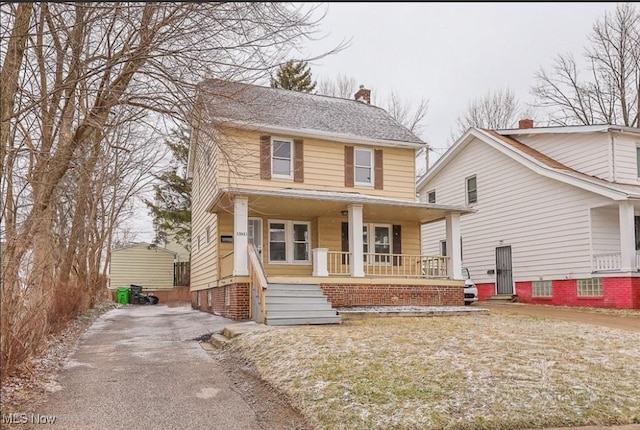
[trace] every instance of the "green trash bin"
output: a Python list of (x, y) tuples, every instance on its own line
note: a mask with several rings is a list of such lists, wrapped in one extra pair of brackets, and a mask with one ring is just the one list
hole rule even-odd
[(118, 303), (123, 304), (128, 304), (129, 302), (129, 289), (128, 287), (124, 287), (122, 288), (118, 288), (117, 291)]

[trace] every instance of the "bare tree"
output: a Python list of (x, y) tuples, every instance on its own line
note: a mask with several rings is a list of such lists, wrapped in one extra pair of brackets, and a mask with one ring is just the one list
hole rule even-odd
[[(6, 244), (3, 255), (1, 305), (3, 377), (33, 352), (61, 314), (60, 305), (71, 301), (75, 307), (63, 315), (71, 316), (90, 304), (96, 289), (96, 270), (112, 237), (111, 233), (138, 189), (136, 178), (146, 177), (149, 165), (126, 157), (132, 154), (148, 154), (161, 131), (156, 126), (164, 121), (186, 121), (193, 104), (196, 83), (208, 77), (249, 81), (264, 79), (317, 31), (318, 20), (312, 19), (314, 6), (277, 3), (180, 2), (176, 3), (1, 3), (0, 11), (3, 64), (0, 85), (2, 124), (0, 163), (2, 167), (2, 208), (0, 219)], [(127, 147), (118, 136), (126, 136), (134, 123), (144, 128), (144, 137), (126, 141), (134, 145)]]
[(475, 127), (491, 129), (500, 129), (513, 127), (517, 122), (521, 113), (521, 108), (520, 104), (516, 99), (515, 95), (511, 89), (507, 88), (494, 91), (488, 91), (483, 97), (470, 101), (465, 112), (458, 116), (456, 123), (456, 130), (452, 135), (449, 144), (456, 140), (470, 128)]
[(325, 79), (318, 81), (316, 93), (319, 94), (334, 97), (349, 99), (353, 98), (353, 96), (358, 89), (358, 84), (355, 78), (346, 76), (347, 75), (339, 74), (335, 79)]
[(640, 14), (633, 3), (618, 3), (613, 14), (605, 13), (603, 18), (597, 20), (588, 39), (591, 45), (586, 47), (584, 55), (587, 61), (586, 72), (581, 75), (579, 65), (571, 54), (557, 55), (551, 71), (540, 70), (536, 75), (537, 84), (532, 88), (532, 92), (536, 97), (538, 105), (550, 109), (550, 121), (555, 124), (563, 125), (572, 124), (615, 124), (635, 127), (639, 127), (640, 96)]

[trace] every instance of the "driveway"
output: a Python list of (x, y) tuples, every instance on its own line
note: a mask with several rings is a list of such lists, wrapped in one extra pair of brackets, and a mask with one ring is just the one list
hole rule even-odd
[(491, 312), (505, 312), (526, 315), (548, 319), (550, 318), (583, 323), (611, 328), (640, 332), (640, 310), (631, 310), (627, 312), (621, 312), (617, 314), (612, 309), (612, 312), (605, 312), (591, 311), (561, 306), (533, 305), (518, 303), (495, 303), (482, 301), (484, 302), (476, 302), (472, 307), (488, 309)]
[[(272, 421), (266, 426), (260, 415), (242, 396), (242, 387), (237, 387), (218, 363), (214, 352), (206, 352), (195, 339), (221, 329), (232, 320), (193, 310), (188, 306), (170, 307), (166, 305), (148, 306), (128, 305), (107, 312), (82, 336), (76, 351), (60, 372), (59, 385), (46, 401), (28, 414), (28, 423), (51, 416), (55, 418), (55, 423), (43, 426), (50, 429), (153, 430), (182, 428), (197, 429), (242, 429), (283, 428), (287, 425), (274, 427)], [(36, 424), (31, 428), (44, 428)]]

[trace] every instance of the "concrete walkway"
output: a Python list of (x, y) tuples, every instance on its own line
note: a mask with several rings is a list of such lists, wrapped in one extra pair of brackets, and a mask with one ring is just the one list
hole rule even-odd
[(32, 428), (99, 430), (154, 430), (184, 428), (189, 429), (260, 429), (253, 410), (233, 388), (232, 384), (209, 354), (193, 339), (218, 330), (233, 321), (206, 313), (192, 310), (189, 306), (171, 307), (165, 305), (149, 306), (128, 305), (107, 312), (82, 336), (77, 350), (60, 374), (58, 391), (50, 395), (45, 403), (32, 412), (40, 417), (52, 416), (56, 418), (53, 425), (33, 425)]

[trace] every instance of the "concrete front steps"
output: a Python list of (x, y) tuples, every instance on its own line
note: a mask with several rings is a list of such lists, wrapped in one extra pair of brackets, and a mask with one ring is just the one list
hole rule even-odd
[(267, 316), (265, 324), (274, 326), (279, 325), (335, 324), (341, 324), (341, 317), (331, 305), (319, 286), (315, 284), (291, 284), (269, 283), (266, 294), (266, 302)]
[(216, 333), (211, 336), (210, 343), (216, 348), (223, 349), (230, 340), (236, 337), (249, 332), (259, 330), (268, 330), (270, 327), (251, 321), (246, 321), (233, 324), (224, 327), (222, 333)]
[(518, 296), (514, 294), (497, 294), (492, 296), (484, 301), (488, 303), (501, 304), (515, 303), (518, 302)]

